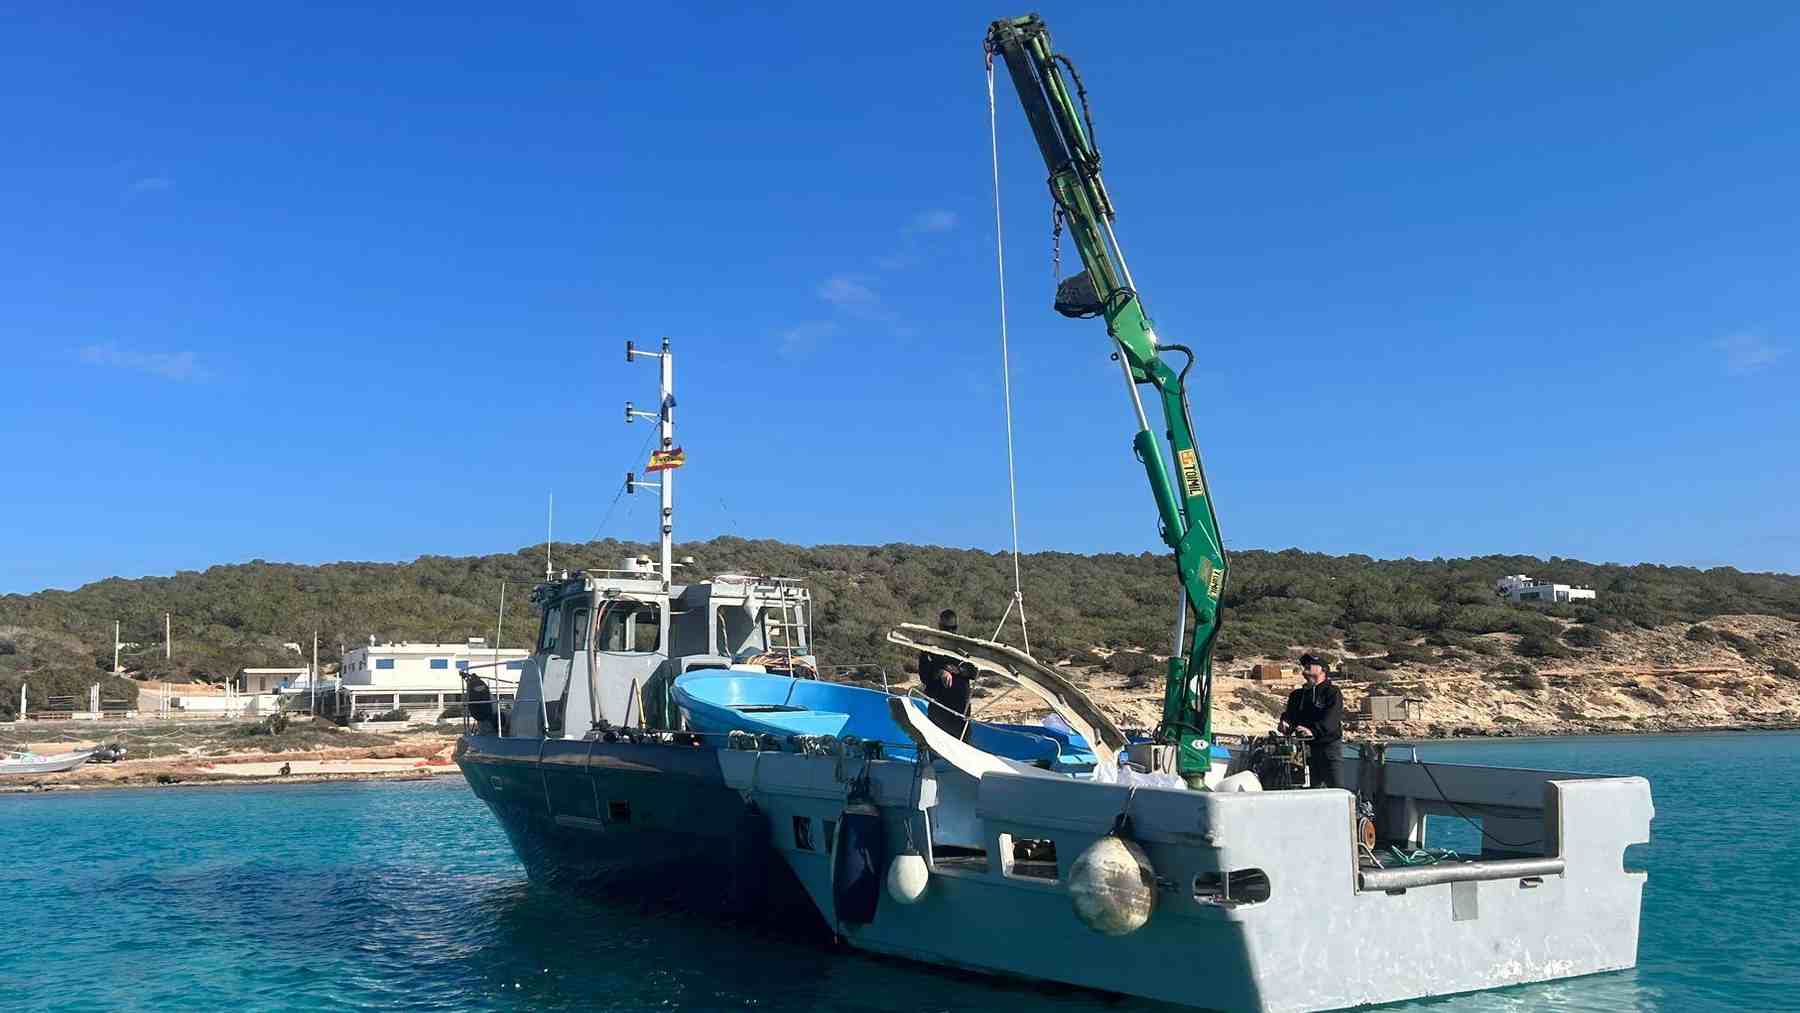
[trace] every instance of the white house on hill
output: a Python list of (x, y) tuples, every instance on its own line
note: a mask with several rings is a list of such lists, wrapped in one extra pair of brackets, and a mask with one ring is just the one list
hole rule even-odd
[(1496, 593), (1514, 603), (1529, 602), (1563, 603), (1596, 599), (1597, 593), (1591, 588), (1540, 581), (1523, 574), (1504, 576), (1495, 582)]

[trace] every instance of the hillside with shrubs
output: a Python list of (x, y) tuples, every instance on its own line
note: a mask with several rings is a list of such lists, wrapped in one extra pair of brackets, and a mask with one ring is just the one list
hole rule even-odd
[[(1795, 678), (1791, 658), (1714, 617), (1752, 615), (1800, 621), (1800, 576), (1511, 556), (1421, 560), (1329, 555), (1292, 550), (1234, 552), (1217, 657), (1222, 672), (1306, 648), (1325, 651), (1351, 681), (1421, 666), (1450, 666), (1517, 676), (1566, 659), (1604, 656), (1617, 639), (1642, 631), (1692, 627), (1696, 647), (1725, 651), (1777, 677)], [(0, 715), (16, 704), (18, 683), (84, 689), (111, 666), (112, 622), (122, 622), (126, 668), (140, 679), (217, 681), (245, 667), (302, 664), (283, 642), (309, 644), (316, 629), (328, 671), (343, 649), (368, 640), (458, 641), (471, 636), (495, 638), (501, 585), (508, 584), (502, 646), (527, 647), (536, 631), (527, 601), (530, 585), (542, 574), (543, 546), (474, 557), (425, 556), (406, 564), (347, 562), (314, 566), (256, 561), (158, 577), (106, 579), (75, 590), (0, 596)], [(992, 634), (1011, 596), (1011, 560), (1005, 553), (911, 545), (802, 547), (773, 541), (723, 537), (679, 546), (676, 555), (696, 558), (677, 578), (686, 582), (725, 572), (800, 577), (814, 589), (816, 651), (827, 665), (880, 665), (897, 678), (912, 661), (884, 641), (885, 630), (902, 621), (931, 622), (942, 607), (959, 611), (964, 632)], [(1170, 558), (1160, 553), (1082, 555), (1040, 551), (1021, 560), (1033, 652), (1045, 660), (1147, 674), (1167, 652), (1176, 591)], [(1510, 605), (1495, 595), (1494, 580), (1515, 573), (1596, 589), (1599, 600), (1569, 605)], [(552, 547), (558, 569), (608, 568), (651, 547), (609, 540)], [(172, 612), (173, 657), (162, 657), (163, 612)], [(1000, 638), (1017, 643), (1019, 627), (1010, 620)]]

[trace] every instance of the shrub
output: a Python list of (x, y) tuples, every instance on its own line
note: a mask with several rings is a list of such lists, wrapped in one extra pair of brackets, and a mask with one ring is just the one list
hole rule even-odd
[(1399, 644), (1390, 648), (1387, 654), (1387, 660), (1396, 664), (1411, 663), (1425, 664), (1435, 661), (1436, 657), (1432, 650), (1428, 647), (1405, 644)]
[(1524, 661), (1503, 661), (1489, 670), (1494, 673), (1504, 675), (1517, 675), (1521, 676), (1535, 673), (1534, 667)]
[(1719, 639), (1718, 633), (1710, 627), (1702, 625), (1693, 625), (1685, 632), (1685, 639), (1691, 642), (1706, 644), (1716, 643)]
[(1334, 673), (1334, 677), (1343, 681), (1366, 681), (1379, 683), (1385, 682), (1391, 678), (1387, 673), (1393, 666), (1384, 659), (1377, 658), (1345, 661)]
[(400, 708), (396, 708), (391, 710), (364, 716), (361, 720), (368, 721), (406, 721), (409, 717), (408, 711)]
[(1602, 646), (1611, 640), (1611, 634), (1605, 630), (1594, 626), (1581, 625), (1571, 628), (1563, 634), (1563, 639), (1567, 644), (1581, 648), (1594, 648)]
[(1779, 676), (1790, 679), (1800, 679), (1800, 665), (1786, 659), (1773, 659), (1772, 665), (1773, 671)]
[(1515, 681), (1516, 685), (1524, 689), (1538, 691), (1548, 688), (1548, 682), (1543, 676), (1535, 672), (1529, 672), (1517, 677)]
[(15, 655), (17, 652), (17, 646), (12, 640), (0, 640), (0, 655)]
[(1556, 640), (1540, 634), (1534, 633), (1522, 637), (1514, 650), (1518, 655), (1529, 658), (1563, 658), (1572, 656), (1572, 651)]
[(1127, 675), (1132, 675), (1138, 672), (1153, 667), (1153, 661), (1149, 655), (1134, 651), (1117, 651), (1106, 661), (1108, 670), (1118, 674)]
[(1762, 645), (1754, 640), (1731, 631), (1719, 631), (1718, 637), (1735, 650), (1742, 656), (1749, 659), (1760, 657), (1763, 653)]

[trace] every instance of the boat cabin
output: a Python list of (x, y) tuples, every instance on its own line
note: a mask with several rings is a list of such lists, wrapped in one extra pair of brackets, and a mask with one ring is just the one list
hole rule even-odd
[(811, 592), (794, 579), (725, 575), (687, 585), (665, 585), (656, 566), (646, 557), (627, 558), (620, 569), (579, 572), (537, 585), (532, 603), (542, 618), (537, 642), (521, 673), (507, 734), (517, 737), (583, 738), (593, 731), (617, 728), (670, 729), (669, 685), (682, 673), (707, 668), (809, 674), (817, 671), (810, 636)]

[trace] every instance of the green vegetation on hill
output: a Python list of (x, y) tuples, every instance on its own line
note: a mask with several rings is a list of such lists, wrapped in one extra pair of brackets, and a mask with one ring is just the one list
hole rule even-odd
[[(503, 647), (526, 647), (536, 632), (527, 601), (530, 584), (541, 574), (541, 547), (510, 554), (470, 557), (426, 556), (407, 564), (347, 563), (307, 566), (256, 561), (163, 577), (103, 580), (76, 590), (0, 596), (0, 715), (17, 703), (17, 682), (28, 678), (38, 701), (66, 682), (79, 694), (110, 664), (112, 621), (123, 621), (123, 638), (144, 645), (125, 659), (144, 678), (219, 679), (246, 667), (302, 664), (282, 643), (307, 643), (317, 628), (325, 663), (369, 637), (456, 642), (473, 635), (493, 639), (501, 581), (509, 581)], [(1223, 660), (1280, 654), (1295, 646), (1340, 648), (1384, 665), (1425, 660), (1438, 651), (1493, 649), (1474, 634), (1520, 633), (1524, 655), (1550, 658), (1600, 645), (1612, 631), (1748, 612), (1800, 619), (1800, 577), (1647, 565), (1623, 566), (1518, 556), (1390, 561), (1287, 550), (1235, 552), (1218, 655)], [(1011, 563), (1005, 554), (914, 545), (800, 547), (772, 541), (724, 537), (677, 547), (698, 562), (681, 580), (728, 572), (806, 578), (816, 595), (815, 637), (824, 663), (882, 663), (896, 676), (909, 659), (883, 641), (886, 629), (901, 621), (931, 622), (941, 607), (957, 608), (966, 632), (991, 634), (1010, 598)], [(1047, 658), (1085, 657), (1093, 646), (1166, 654), (1176, 586), (1167, 556), (1041, 552), (1022, 560), (1034, 653)], [(1517, 572), (1598, 589), (1599, 601), (1575, 605), (1513, 607), (1494, 596), (1493, 580)], [(647, 546), (607, 541), (554, 547), (558, 569), (609, 568)], [(173, 612), (174, 657), (162, 658), (162, 613)], [(1737, 648), (1751, 659), (1758, 647), (1748, 640)], [(1011, 621), (1002, 639), (1017, 641), (1017, 624)], [(1581, 623), (1571, 631), (1551, 617)]]

